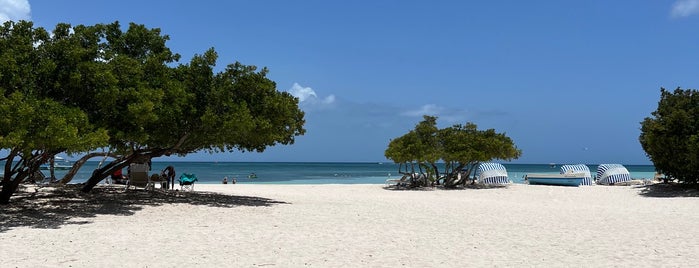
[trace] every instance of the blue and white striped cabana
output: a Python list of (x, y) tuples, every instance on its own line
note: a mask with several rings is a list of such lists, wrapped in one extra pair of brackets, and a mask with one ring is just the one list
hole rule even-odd
[(597, 174), (596, 178), (598, 184), (610, 185), (615, 183), (631, 181), (631, 177), (629, 172), (623, 165), (617, 164), (600, 164), (597, 169)]
[(560, 168), (560, 172), (561, 174), (570, 173), (583, 173), (586, 175), (585, 176), (581, 184), (582, 185), (592, 185), (592, 182), (591, 173), (587, 165), (581, 164), (577, 164), (573, 165), (562, 165)]
[(489, 184), (505, 184), (510, 183), (506, 169), (502, 164), (496, 163), (481, 163), (478, 167), (476, 171), (475, 176), (476, 180), (480, 183)]

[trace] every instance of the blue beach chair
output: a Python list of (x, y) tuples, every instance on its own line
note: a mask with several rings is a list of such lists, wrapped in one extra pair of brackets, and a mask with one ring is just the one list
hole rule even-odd
[(193, 191), (193, 187), (194, 183), (198, 180), (195, 174), (187, 173), (183, 173), (178, 180), (182, 191)]

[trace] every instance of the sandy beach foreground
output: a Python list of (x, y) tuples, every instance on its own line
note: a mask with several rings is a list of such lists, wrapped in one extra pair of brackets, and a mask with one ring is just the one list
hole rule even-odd
[(552, 266), (689, 267), (699, 263), (699, 198), (694, 191), (686, 196), (667, 195), (657, 188), (641, 186), (607, 187), (557, 187), (518, 185), (489, 189), (396, 191), (384, 189), (381, 185), (207, 185), (195, 185), (196, 194), (153, 193), (138, 191), (125, 194), (108, 188), (89, 195), (64, 194), (64, 198), (33, 201), (20, 196), (0, 214), (0, 252), (3, 267), (381, 267), (491, 267)]

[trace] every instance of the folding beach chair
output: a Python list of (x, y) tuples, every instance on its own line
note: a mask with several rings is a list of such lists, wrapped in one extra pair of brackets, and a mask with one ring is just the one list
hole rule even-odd
[(185, 173), (180, 176), (179, 181), (178, 179), (182, 191), (193, 191), (193, 187), (194, 183), (198, 180), (195, 174)]
[(132, 185), (135, 189), (137, 187), (141, 187), (148, 191), (153, 186), (149, 179), (148, 175), (149, 165), (147, 164), (141, 164), (133, 163), (135, 164), (130, 164), (128, 178), (126, 185), (125, 190), (128, 190)]

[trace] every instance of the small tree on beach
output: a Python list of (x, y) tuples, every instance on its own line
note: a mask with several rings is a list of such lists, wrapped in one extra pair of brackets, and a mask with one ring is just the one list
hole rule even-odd
[(422, 121), (416, 125), (414, 132), (418, 139), (419, 147), (419, 151), (417, 159), (418, 163), (428, 171), (427, 175), (431, 180), (435, 181), (439, 179), (439, 175), (440, 171), (436, 163), (440, 160), (442, 151), (441, 152), (440, 143), (438, 136), (437, 117), (424, 115)]
[[(414, 129), (402, 136), (392, 140), (389, 144), (385, 152), (385, 156), (390, 159), (399, 164), (399, 168), (398, 173), (406, 175), (411, 175), (416, 173), (416, 166), (420, 173), (425, 173), (422, 171), (427, 171), (427, 178), (436, 182), (439, 170), (436, 164), (440, 157), (440, 150), (437, 136), (436, 117), (430, 116), (424, 116), (424, 120), (417, 124)], [(427, 184), (427, 181), (415, 182), (419, 184)], [(405, 170), (401, 170), (401, 166), (405, 166)]]
[(695, 184), (699, 183), (699, 176), (697, 172), (699, 168), (699, 91), (690, 89), (683, 90), (679, 87), (673, 91), (669, 91), (663, 88), (660, 89), (661, 95), (657, 110), (651, 113), (651, 117), (645, 118), (641, 123), (641, 133), (639, 139), (643, 149), (654, 165), (657, 171), (681, 182)]
[[(396, 163), (415, 164), (419, 166), (428, 166), (438, 177), (440, 173), (436, 163), (440, 160), (444, 161), (445, 169), (444, 186), (450, 188), (465, 184), (473, 169), (481, 162), (490, 161), (494, 159), (512, 160), (518, 158), (522, 152), (515, 146), (513, 141), (503, 133), (497, 133), (494, 129), (478, 130), (476, 124), (456, 125), (441, 130), (436, 127), (436, 117), (430, 116), (425, 116), (423, 121), (418, 124), (415, 129), (404, 135), (391, 141), (385, 152), (385, 156)], [(461, 178), (457, 175), (465, 169), (468, 171)]]
[[(446, 168), (446, 177), (444, 183), (445, 187), (450, 188), (465, 184), (478, 165), (483, 162), (491, 161), (495, 159), (510, 160), (518, 158), (521, 154), (521, 150), (517, 149), (513, 141), (503, 133), (497, 133), (494, 129), (478, 130), (476, 125), (470, 122), (465, 125), (455, 125), (451, 127), (440, 130), (439, 137), (442, 144), (442, 159), (444, 160)], [(464, 175), (459, 178), (458, 173)]]

